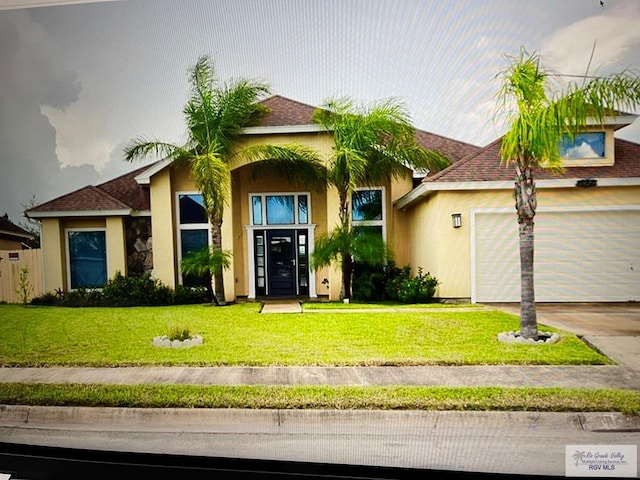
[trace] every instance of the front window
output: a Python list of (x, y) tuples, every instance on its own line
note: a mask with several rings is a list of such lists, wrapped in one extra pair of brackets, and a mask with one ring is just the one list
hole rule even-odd
[(69, 277), (69, 285), (70, 289), (86, 288), (96, 288), (103, 287), (107, 280), (106, 239), (105, 229), (99, 230), (69, 230), (67, 233), (67, 238)]
[(298, 193), (296, 194), (252, 194), (250, 199), (251, 209), (251, 221), (252, 225), (305, 225), (309, 223), (309, 201), (308, 194), (304, 193)]
[(372, 189), (361, 189), (354, 192), (352, 196), (352, 213), (351, 218), (354, 231), (362, 233), (379, 235), (383, 240), (386, 236), (385, 225), (384, 191), (381, 187)]
[(567, 159), (582, 159), (605, 158), (605, 132), (585, 132), (579, 133), (573, 136), (565, 134), (559, 148), (561, 157)]
[[(209, 232), (209, 226), (203, 198), (202, 194), (187, 193), (178, 195), (179, 240), (180, 244), (180, 260), (189, 254), (208, 246)], [(206, 285), (207, 279), (198, 277), (193, 275), (181, 275), (182, 284), (186, 286), (195, 286)]]
[(383, 221), (382, 189), (372, 189), (370, 190), (359, 190), (354, 192), (352, 198), (352, 219), (354, 222), (369, 221)]
[(266, 195), (266, 213), (267, 225), (293, 224), (295, 222), (294, 195)]

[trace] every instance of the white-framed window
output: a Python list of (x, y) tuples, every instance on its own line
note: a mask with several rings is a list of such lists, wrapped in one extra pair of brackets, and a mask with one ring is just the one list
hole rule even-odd
[(107, 267), (106, 228), (71, 228), (65, 230), (68, 289), (73, 290), (80, 288), (100, 288), (104, 286), (108, 279)]
[(606, 157), (605, 144), (606, 136), (605, 132), (581, 132), (572, 136), (565, 134), (560, 144), (559, 149), (560, 157), (570, 160), (573, 159), (601, 159)]
[(385, 191), (383, 187), (374, 187), (372, 188), (360, 188), (353, 192), (351, 206), (351, 220), (354, 230), (363, 232), (379, 234), (383, 240), (386, 240), (386, 220)]
[(266, 193), (258, 194), (254, 193), (250, 194), (251, 216), (251, 225), (263, 225), (267, 226), (278, 225), (306, 225), (310, 223), (310, 197), (308, 192), (303, 192), (299, 193)]
[[(177, 195), (178, 239), (179, 261), (190, 253), (198, 250), (209, 245), (210, 233), (210, 227), (204, 205), (203, 194), (195, 192), (178, 192)], [(192, 275), (182, 275), (180, 270), (180, 284), (187, 286), (193, 286), (204, 285), (206, 280)]]

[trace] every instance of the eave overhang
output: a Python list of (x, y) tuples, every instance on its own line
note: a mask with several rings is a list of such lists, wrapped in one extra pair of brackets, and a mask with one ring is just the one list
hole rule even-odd
[[(420, 201), (439, 191), (471, 191), (494, 190), (509, 190), (515, 187), (514, 181), (478, 181), (476, 182), (424, 182), (394, 202), (394, 207), (400, 210), (405, 210)], [(640, 177), (616, 178), (603, 178), (593, 177), (598, 186), (592, 188), (605, 187), (613, 187), (640, 186)], [(562, 179), (549, 179), (536, 181), (536, 188), (541, 189), (564, 188), (582, 188), (576, 185), (576, 182), (583, 179), (575, 178), (564, 178)]]

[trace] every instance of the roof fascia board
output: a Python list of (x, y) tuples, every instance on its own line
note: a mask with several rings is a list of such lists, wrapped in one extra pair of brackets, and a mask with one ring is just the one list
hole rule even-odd
[[(419, 200), (428, 196), (437, 191), (458, 191), (481, 190), (502, 190), (514, 188), (514, 181), (479, 181), (475, 182), (441, 182), (423, 183), (396, 201), (393, 205), (399, 209), (404, 209), (410, 206)], [(594, 177), (597, 181), (597, 187), (604, 187), (640, 186), (640, 177), (616, 178), (602, 178)], [(545, 188), (576, 188), (576, 181), (580, 179), (576, 177), (574, 178), (558, 179), (548, 179), (535, 181), (538, 189)]]
[(294, 125), (272, 126), (261, 126), (247, 127), (243, 129), (242, 134), (251, 135), (284, 134), (297, 133), (308, 133), (327, 132), (328, 130), (320, 124), (308, 124), (306, 125)]
[(92, 217), (115, 216), (127, 216), (132, 215), (132, 209), (121, 209), (119, 210), (98, 210), (76, 211), (58, 211), (36, 212), (26, 212), (30, 218), (48, 218), (71, 217)]
[(23, 238), (32, 239), (33, 235), (14, 231), (4, 230), (0, 229), (0, 235), (4, 235)]
[(141, 185), (149, 185), (151, 177), (172, 163), (172, 159), (167, 157), (159, 161), (151, 166), (151, 167), (135, 177), (136, 182)]
[[(274, 126), (262, 126), (248, 127), (242, 130), (242, 134), (249, 135), (298, 134), (296, 133), (318, 133), (331, 131), (321, 125), (313, 124), (307, 125), (296, 125)], [(141, 185), (149, 185), (152, 176), (159, 172), (171, 164), (173, 160), (167, 157), (159, 161), (143, 172), (135, 177), (135, 181)]]
[(151, 217), (152, 215), (151, 210), (142, 210), (138, 211), (131, 211), (131, 214), (129, 214), (133, 217)]
[(593, 118), (587, 118), (586, 125), (589, 126), (601, 126), (599, 125), (609, 126), (613, 125), (618, 127), (618, 129), (631, 124), (638, 118), (638, 115), (632, 114), (622, 114), (624, 115), (609, 116), (605, 117), (604, 122), (600, 122)]

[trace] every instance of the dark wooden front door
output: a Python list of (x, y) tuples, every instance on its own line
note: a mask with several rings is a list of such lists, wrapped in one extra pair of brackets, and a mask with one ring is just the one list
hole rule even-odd
[(297, 295), (296, 287), (297, 283), (296, 276), (296, 251), (295, 230), (267, 230), (267, 257), (268, 279), (269, 286), (268, 291), (268, 295), (281, 296)]

